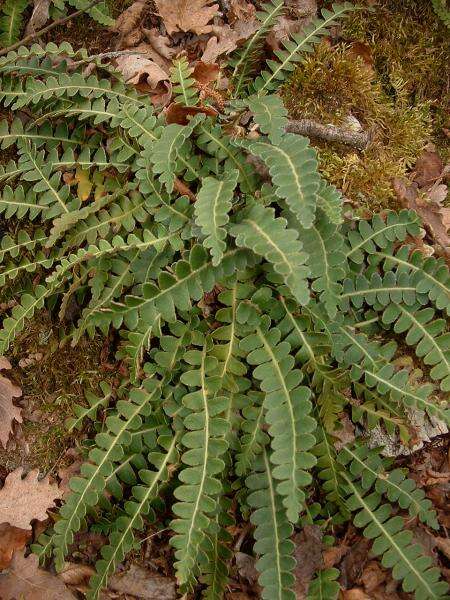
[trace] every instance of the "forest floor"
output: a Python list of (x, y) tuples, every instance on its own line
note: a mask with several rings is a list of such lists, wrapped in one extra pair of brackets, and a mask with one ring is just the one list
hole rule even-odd
[[(370, 131), (372, 141), (364, 151), (344, 144), (311, 139), (318, 151), (321, 170), (326, 178), (344, 192), (349, 211), (366, 217), (381, 209), (397, 209), (405, 205), (394, 184), (395, 178), (414, 179), (418, 162), (429, 152), (446, 164), (450, 156), (448, 116), (450, 89), (448, 30), (439, 22), (427, 0), (366, 0), (373, 9), (371, 13), (355, 13), (307, 58), (283, 87), (282, 94), (291, 116), (296, 119), (307, 118), (323, 123)], [(88, 386), (95, 389), (100, 381), (113, 382), (119, 367), (114, 356), (116, 339), (96, 337), (83, 339), (75, 348), (64, 342), (64, 332), (49, 313), (42, 312), (17, 340), (9, 357), (12, 365), (11, 378), (24, 392), (18, 403), (23, 409), (23, 422), (16, 425), (15, 432), (6, 449), (0, 449), (0, 480), (17, 467), (34, 468), (59, 480), (77, 471), (78, 447), (84, 444), (92, 432), (88, 429), (77, 435), (68, 433), (64, 423), (72, 414), (73, 404), (84, 404), (84, 389)], [(410, 598), (409, 594), (399, 591), (380, 563), (369, 555), (369, 543), (351, 526), (339, 533), (335, 543), (341, 554), (327, 555), (328, 564), (339, 567), (347, 593), (343, 600)], [(412, 476), (433, 502), (446, 528), (450, 528), (450, 513), (447, 500), (450, 489), (450, 437), (444, 433), (425, 443), (419, 451), (396, 459), (399, 465), (408, 467)], [(115, 33), (81, 16), (43, 36), (42, 42), (70, 42), (75, 49), (84, 46), (91, 55), (118, 49)], [(237, 524), (236, 544), (240, 557), (233, 569), (229, 600), (244, 600), (257, 597), (256, 573), (252, 559), (246, 552), (245, 532)], [(145, 532), (141, 549), (134, 554), (134, 568), (154, 569), (163, 576), (172, 577), (171, 556), (166, 536), (151, 530)], [(444, 546), (423, 529), (417, 528), (417, 538), (440, 565), (450, 583), (450, 541)], [(100, 533), (78, 536), (72, 554), (73, 561), (93, 562), (103, 538)], [(317, 541), (303, 532), (296, 540), (299, 551), (308, 552)], [(128, 0), (108, 0), (113, 14), (117, 16), (132, 3)], [(104, 598), (145, 598), (132, 590), (122, 595), (119, 585)], [(158, 25), (155, 12), (149, 9), (144, 16), (147, 30)], [(14, 301), (14, 294), (5, 291), (0, 298), (0, 312)], [(83, 590), (82, 576), (72, 589)], [(188, 51), (194, 53), (199, 50), (192, 43)], [(1, 162), (6, 162), (7, 153), (2, 153)], [(450, 206), (447, 198), (441, 206)]]

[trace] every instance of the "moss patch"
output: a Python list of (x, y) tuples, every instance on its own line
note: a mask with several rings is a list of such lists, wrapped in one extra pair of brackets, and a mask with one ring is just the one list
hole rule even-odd
[[(442, 129), (449, 98), (446, 71), (448, 45), (445, 28), (438, 20), (431, 7), (420, 1), (406, 0), (402, 3), (392, 0), (380, 0), (372, 13), (356, 11), (346, 20), (341, 35), (343, 42), (332, 48), (329, 43), (322, 43), (296, 70), (282, 92), (291, 116), (295, 118), (307, 117), (323, 122), (348, 127), (349, 117), (355, 117), (363, 128), (373, 131), (373, 144), (363, 153), (348, 147), (313, 141), (318, 151), (321, 168), (327, 178), (344, 191), (345, 195), (361, 209), (379, 210), (385, 208), (398, 208), (391, 181), (393, 177), (404, 175), (416, 161), (426, 143), (432, 139), (441, 150), (446, 144)], [(351, 46), (358, 41), (359, 47)]]

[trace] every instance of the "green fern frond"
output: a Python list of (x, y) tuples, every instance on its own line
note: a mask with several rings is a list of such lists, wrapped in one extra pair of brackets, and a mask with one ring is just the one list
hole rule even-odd
[(337, 580), (340, 574), (339, 570), (335, 568), (328, 568), (320, 571), (316, 577), (311, 582), (308, 589), (306, 600), (336, 600), (340, 590), (340, 586)]
[(272, 600), (276, 598), (280, 600), (295, 600), (295, 594), (293, 588), (295, 580), (293, 572), (296, 563), (293, 555), (294, 545), (290, 538), (293, 531), (292, 525), (287, 519), (280, 495), (276, 492), (276, 483), (273, 478), (273, 471), (270, 464), (272, 462), (264, 450), (262, 454), (255, 462), (254, 473), (248, 476), (246, 480), (246, 485), (250, 491), (247, 501), (253, 510), (250, 519), (255, 526), (254, 535), (255, 541), (254, 550), (259, 556), (256, 567), (260, 574), (258, 581), (262, 588), (261, 597), (266, 600)]
[(450, 29), (450, 10), (447, 5), (445, 0), (432, 0), (432, 4), (435, 12), (444, 25)]
[(89, 390), (85, 392), (85, 398), (89, 406), (87, 407), (75, 404), (73, 410), (75, 414), (75, 417), (70, 417), (66, 422), (66, 426), (69, 432), (75, 430), (81, 429), (85, 418), (95, 420), (98, 409), (107, 407), (112, 396), (112, 387), (106, 382), (102, 382), (99, 384), (102, 394), (101, 396), (97, 396)]
[(275, 89), (280, 85), (301, 59), (303, 53), (312, 52), (315, 44), (319, 43), (322, 37), (328, 35), (330, 28), (335, 24), (336, 20), (342, 17), (347, 13), (355, 9), (354, 5), (345, 2), (341, 4), (333, 3), (331, 11), (327, 9), (322, 9), (322, 17), (315, 19), (298, 33), (292, 34), (288, 40), (282, 42), (283, 49), (274, 52), (278, 60), (266, 60), (268, 69), (261, 72), (252, 86), (259, 96)]
[(258, 124), (261, 131), (267, 135), (271, 143), (276, 145), (281, 142), (287, 123), (287, 119), (288, 111), (284, 106), (282, 98), (278, 95), (271, 95), (262, 97), (252, 96), (247, 99), (249, 110), (253, 113), (254, 121)]
[(28, 0), (5, 0), (0, 13), (0, 45), (3, 47), (8, 47), (17, 42), (21, 32), (23, 21), (23, 14), (28, 5)]
[(234, 69), (231, 78), (231, 84), (233, 88), (233, 98), (240, 98), (244, 91), (244, 88), (250, 83), (252, 75), (261, 59), (262, 51), (266, 36), (270, 31), (275, 23), (277, 18), (281, 15), (284, 7), (284, 0), (270, 0), (261, 6), (260, 10), (256, 12), (256, 17), (260, 24), (255, 32), (245, 43), (241, 48), (231, 55), (230, 62), (230, 66)]
[(170, 70), (170, 79), (173, 85), (174, 102), (175, 102), (184, 106), (195, 106), (199, 101), (198, 90), (196, 87), (196, 81), (192, 76), (194, 69), (190, 67), (188, 62), (185, 56), (183, 56), (174, 61), (173, 65)]

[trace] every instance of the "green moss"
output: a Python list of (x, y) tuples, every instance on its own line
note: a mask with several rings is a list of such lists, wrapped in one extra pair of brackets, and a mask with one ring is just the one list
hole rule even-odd
[[(373, 132), (373, 142), (363, 154), (345, 146), (324, 143), (312, 140), (318, 151), (322, 170), (329, 180), (343, 190), (346, 196), (360, 207), (373, 210), (397, 207), (391, 178), (406, 174), (420, 154), (425, 144), (432, 139), (442, 151), (444, 140), (442, 132), (446, 103), (446, 53), (444, 41), (444, 30), (431, 9), (422, 2), (381, 0), (372, 13), (356, 12), (346, 21), (341, 36), (346, 42), (335, 47), (322, 43), (296, 70), (281, 92), (291, 116), (295, 118), (312, 118), (320, 122), (344, 126), (349, 116), (355, 117), (364, 129)], [(364, 60), (351, 45), (350, 40), (363, 43)]]

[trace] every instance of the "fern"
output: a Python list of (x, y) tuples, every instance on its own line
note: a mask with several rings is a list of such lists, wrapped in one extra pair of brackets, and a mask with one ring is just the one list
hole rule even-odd
[(450, 11), (447, 7), (446, 0), (432, 0), (432, 4), (435, 12), (444, 25), (450, 28)]
[(0, 45), (4, 47), (10, 46), (18, 41), (22, 28), (23, 14), (28, 5), (28, 0), (5, 0), (0, 17)]
[[(312, 522), (328, 533), (348, 520), (352, 511), (395, 576), (420, 597), (439, 597), (444, 587), (402, 531), (396, 531), (401, 513), (436, 528), (436, 514), (410, 478), (360, 442), (336, 455), (334, 440), (342, 411), (365, 430), (378, 426), (407, 439), (409, 408), (416, 407), (449, 423), (449, 410), (436, 389), (449, 390), (449, 341), (445, 313), (450, 305), (450, 277), (444, 260), (426, 257), (404, 242), (421, 234), (421, 221), (413, 211), (390, 212), (342, 224), (342, 194), (321, 177), (308, 139), (286, 132), (286, 112), (274, 88), (349, 5), (337, 6), (286, 43), (247, 95), (265, 36), (283, 9), (279, 0), (266, 4), (258, 15), (262, 27), (232, 58), (234, 98), (215, 120), (199, 113), (184, 126), (166, 123), (165, 113), (123, 83), (101, 60), (67, 44), (25, 47), (0, 58), (0, 101), (13, 115), (0, 123), (0, 145), (14, 153), (14, 159), (0, 168), (0, 210), (6, 229), (0, 245), (0, 282), (19, 302), (1, 315), (0, 353), (6, 353), (34, 316), (45, 307), (64, 323), (65, 337), (75, 346), (83, 336), (107, 336), (117, 342), (117, 359), (123, 361), (118, 387), (87, 391), (84, 405), (75, 405), (67, 428), (78, 433), (89, 419), (97, 435), (87, 445), (85, 461), (51, 533), (37, 550), (43, 559), (53, 554), (60, 570), (77, 531), (93, 527), (98, 514), (108, 522), (108, 538), (90, 583), (89, 598), (98, 598), (110, 575), (132, 550), (138, 533), (160, 516), (163, 498), (168, 500), (163, 518), (169, 517), (180, 593), (217, 600), (226, 593), (233, 550), (229, 526), (251, 514), (262, 598), (294, 599), (293, 528)], [(192, 109), (198, 98), (188, 63), (182, 59), (174, 65), (175, 101)], [(425, 375), (423, 384), (417, 386), (395, 360), (397, 333), (413, 348)], [(310, 598), (335, 598), (339, 587), (334, 569), (317, 572), (308, 592)], [(262, 134), (258, 139), (231, 136), (241, 111), (248, 107)], [(264, 181), (246, 158), (256, 154), (268, 167), (270, 181)], [(84, 74), (86, 63), (93, 62), (101, 76)], [(34, 117), (26, 122), (17, 113), (25, 108)]]

